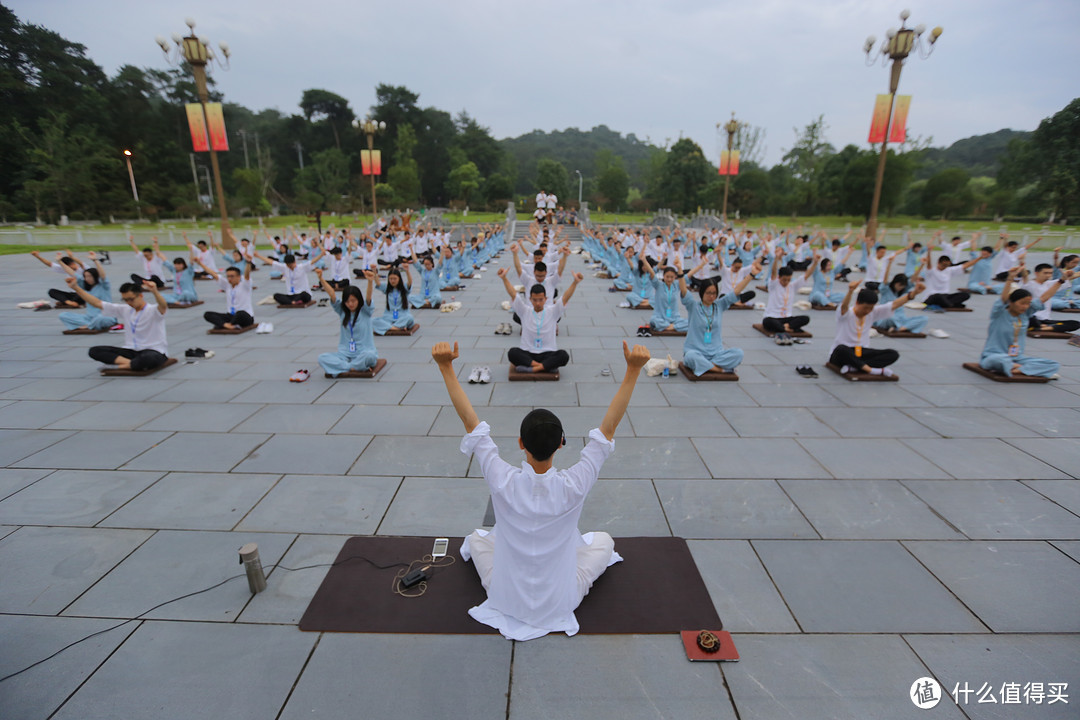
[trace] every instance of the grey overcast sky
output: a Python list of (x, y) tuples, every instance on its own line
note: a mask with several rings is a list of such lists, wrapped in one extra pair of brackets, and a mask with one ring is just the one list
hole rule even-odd
[(900, 9), (911, 9), (910, 25), (944, 26), (944, 34), (930, 59), (908, 59), (899, 92), (913, 95), (908, 130), (943, 146), (965, 137), (1006, 128), (1029, 130), (1080, 95), (1080, 42), (1080, 0), (888, 0), (640, 0), (520, 2), (516, 0), (395, 1), (339, 0), (3, 0), (23, 21), (42, 25), (86, 46), (88, 55), (111, 75), (123, 64), (164, 68), (165, 62), (153, 38), (185, 31), (185, 17), (195, 18), (198, 32), (215, 44), (227, 40), (233, 53), (231, 70), (213, 73), (226, 98), (254, 110), (269, 108), (296, 114), (303, 89), (323, 88), (344, 96), (360, 116), (373, 104), (376, 83), (403, 85), (420, 95), (419, 103), (455, 113), (465, 109), (501, 139), (535, 130), (588, 129), (599, 124), (660, 144), (686, 136), (698, 142), (715, 164), (720, 144), (716, 126), (736, 111), (739, 119), (766, 128), (766, 165), (774, 164), (793, 143), (793, 130), (824, 114), (828, 140), (838, 148), (852, 142), (865, 147), (875, 93), (887, 92), (888, 71), (879, 64), (867, 68), (861, 49), (865, 38), (898, 26)]

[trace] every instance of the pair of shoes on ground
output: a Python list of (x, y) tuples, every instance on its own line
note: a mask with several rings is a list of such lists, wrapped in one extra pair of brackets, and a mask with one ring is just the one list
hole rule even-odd
[(188, 348), (185, 353), (185, 357), (192, 358), (212, 358), (215, 354), (212, 350), (210, 351), (200, 348)]
[(273, 332), (274, 328), (273, 324), (268, 322), (259, 323), (255, 330), (256, 334), (268, 334)]
[(300, 369), (293, 374), (289, 379), (290, 382), (298, 383), (306, 381), (310, 376), (309, 370), (304, 369)]
[(789, 334), (785, 333), (777, 333), (775, 336), (775, 342), (777, 345), (786, 346), (793, 344), (793, 338)]
[(796, 372), (802, 376), (809, 378), (817, 378), (818, 376), (817, 372), (810, 366), (806, 365), (796, 366)]
[(490, 367), (486, 366), (477, 366), (472, 369), (468, 378), (468, 382), (471, 384), (485, 384), (491, 381)]
[(637, 337), (652, 337), (651, 329), (649, 326), (640, 326), (637, 330)]
[(513, 329), (511, 323), (499, 323), (495, 330), (494, 334), (503, 335), (508, 335), (512, 334)]
[(929, 335), (936, 338), (946, 338), (950, 337), (949, 333), (948, 333), (943, 330), (935, 328), (928, 331)]

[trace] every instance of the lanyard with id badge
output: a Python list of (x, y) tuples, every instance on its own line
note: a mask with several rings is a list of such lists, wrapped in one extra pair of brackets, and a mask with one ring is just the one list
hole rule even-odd
[(1023, 328), (1023, 323), (1022, 318), (1018, 317), (1013, 323), (1014, 330), (1012, 343), (1009, 346), (1007, 352), (1008, 356), (1012, 357), (1016, 357), (1020, 355), (1019, 338)]
[(395, 289), (390, 295), (390, 301), (393, 305), (392, 317), (395, 321), (399, 319), (399, 313), (400, 297), (399, 293)]
[(537, 316), (534, 310), (534, 316), (536, 316), (536, 331), (535, 346), (537, 350), (542, 349), (542, 344), (541, 329), (546, 316), (546, 306), (543, 311)]
[(354, 317), (352, 323), (348, 324), (349, 334), (349, 343), (348, 347), (350, 353), (356, 353), (356, 343), (354, 337), (354, 330), (357, 317)]
[(715, 303), (710, 306), (711, 313), (705, 314), (704, 304), (702, 307), (702, 311), (706, 316), (707, 327), (704, 333), (703, 341), (705, 345), (711, 345), (712, 341), (712, 329), (717, 310)]
[(674, 294), (674, 290), (673, 286), (665, 286), (666, 298), (667, 300), (665, 316), (670, 319), (673, 314)]

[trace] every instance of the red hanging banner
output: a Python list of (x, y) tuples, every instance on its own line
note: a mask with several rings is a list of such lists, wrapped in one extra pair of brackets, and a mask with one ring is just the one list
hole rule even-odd
[(223, 114), (222, 103), (207, 103), (206, 108), (207, 121), (212, 148), (216, 151), (220, 152), (229, 150), (227, 135)]
[(889, 142), (899, 144), (904, 142), (906, 138), (906, 124), (911, 101), (911, 95), (897, 95), (889, 135)]
[(371, 151), (367, 150), (361, 150), (362, 175), (371, 175)]
[(890, 95), (886, 94), (878, 94), (876, 100), (868, 142), (872, 144), (884, 142), (886, 137), (887, 128), (889, 120), (889, 115)]
[(730, 152), (724, 149), (720, 154), (720, 164), (718, 170), (718, 174), (723, 176), (730, 174)]
[(201, 104), (197, 103), (189, 103), (185, 105), (194, 152), (204, 152), (209, 150), (209, 142), (207, 129), (204, 115)]
[(372, 175), (381, 176), (381, 150), (373, 150), (372, 153), (371, 163), (372, 167)]
[(729, 174), (732, 175), (737, 175), (739, 170), (740, 150), (733, 150), (730, 155)]

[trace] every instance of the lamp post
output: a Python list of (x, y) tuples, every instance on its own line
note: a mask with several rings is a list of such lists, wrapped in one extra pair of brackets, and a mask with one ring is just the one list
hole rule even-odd
[[(722, 126), (727, 135), (726, 143), (729, 159), (731, 156), (735, 136), (740, 127), (740, 123), (735, 119), (735, 114), (733, 110), (731, 120)], [(729, 191), (730, 179), (730, 170), (725, 176), (724, 193), (722, 207), (721, 218), (726, 222), (727, 218), (726, 211)]]
[(875, 54), (874, 47), (877, 38), (870, 36), (866, 39), (863, 49), (866, 56), (867, 65), (872, 65), (880, 58), (885, 65), (892, 60), (889, 90), (889, 107), (877, 170), (871, 208), (867, 224), (866, 236), (872, 241), (876, 240), (877, 230), (877, 216), (886, 163), (888, 139), (892, 118), (892, 112), (903, 63), (913, 50), (918, 50), (920, 56), (925, 59), (929, 56), (943, 31), (939, 25), (931, 30), (928, 42), (922, 39), (927, 27), (921, 23), (914, 28), (906, 28), (906, 22), (910, 15), (910, 11), (906, 9), (900, 13), (901, 29), (891, 28), (887, 30), (885, 39)]
[[(209, 125), (206, 113), (206, 106), (209, 102), (206, 75), (206, 66), (215, 61), (223, 69), (228, 69), (229, 65), (230, 51), (229, 46), (223, 42), (218, 45), (224, 60), (217, 58), (207, 39), (196, 35), (194, 31), (195, 21), (189, 17), (186, 21), (190, 33), (186, 38), (174, 33), (172, 39), (176, 46), (176, 50), (171, 50), (166, 40), (159, 36), (156, 41), (171, 64), (179, 64), (180, 59), (186, 61), (191, 68), (203, 114), (204, 122)], [(221, 233), (222, 246), (228, 250), (234, 247), (231, 237), (227, 232), (229, 223), (217, 154), (211, 142), (209, 152), (221, 217), (222, 226)]]
[(125, 149), (123, 153), (125, 157), (128, 172), (134, 200), (136, 207), (139, 220), (142, 220), (141, 209), (139, 202), (138, 192), (131, 161), (132, 154), (130, 150)]
[(385, 131), (387, 124), (383, 121), (376, 122), (371, 116), (367, 116), (362, 123), (358, 120), (353, 120), (353, 126), (362, 132), (366, 134), (369, 156), (371, 165), (370, 170), (372, 197), (373, 218), (377, 217), (377, 201), (375, 189), (374, 155), (373, 148), (374, 137), (377, 132)]
[(582, 201), (583, 182), (583, 178), (582, 174), (580, 170), (575, 170), (575, 172), (579, 178), (579, 185), (578, 204), (580, 209)]

